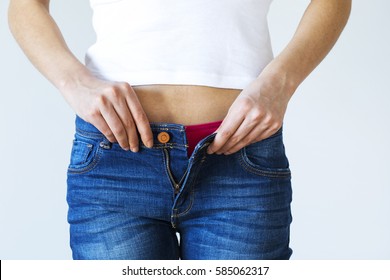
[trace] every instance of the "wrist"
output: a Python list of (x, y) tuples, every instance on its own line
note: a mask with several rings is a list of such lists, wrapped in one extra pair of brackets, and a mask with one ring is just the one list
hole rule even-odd
[(79, 65), (73, 65), (73, 67), (69, 67), (61, 77), (56, 81), (55, 85), (59, 90), (59, 91), (65, 95), (69, 92), (73, 92), (73, 91), (81, 86), (86, 86), (84, 85), (92, 84), (96, 79), (85, 66), (80, 63)]
[(263, 89), (265, 89), (264, 92), (279, 93), (284, 99), (289, 100), (292, 96), (296, 90), (300, 83), (298, 81), (293, 72), (289, 71), (289, 69), (282, 64), (275, 60), (274, 60), (265, 67), (257, 79)]

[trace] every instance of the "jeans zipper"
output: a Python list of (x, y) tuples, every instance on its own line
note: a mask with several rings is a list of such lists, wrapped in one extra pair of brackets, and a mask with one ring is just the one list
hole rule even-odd
[(171, 181), (174, 185), (174, 193), (176, 194), (178, 193), (180, 189), (180, 185), (176, 183), (171, 172), (170, 167), (170, 161), (169, 154), (167, 150), (167, 149), (164, 148), (163, 151), (164, 151), (167, 162), (166, 162), (168, 173), (169, 176)]

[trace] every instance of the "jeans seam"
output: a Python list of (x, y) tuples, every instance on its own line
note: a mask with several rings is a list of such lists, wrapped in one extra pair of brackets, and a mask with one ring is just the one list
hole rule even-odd
[(258, 168), (252, 166), (246, 161), (244, 153), (244, 149), (241, 149), (241, 150), (238, 156), (239, 162), (242, 167), (249, 172), (258, 175), (271, 178), (287, 178), (291, 177), (291, 172), (289, 168), (288, 167), (286, 171), (278, 171), (262, 170)]
[(88, 172), (95, 168), (100, 160), (102, 153), (102, 149), (99, 147), (98, 147), (95, 155), (93, 160), (86, 166), (81, 168), (77, 168), (69, 167), (68, 168), (67, 172), (70, 174), (83, 174)]
[[(189, 203), (188, 207), (187, 207), (184, 211), (174, 215), (176, 216), (174, 217), (179, 218), (185, 216), (192, 208), (192, 207), (194, 203), (194, 192), (192, 187), (191, 186), (191, 191), (189, 191), (190, 200)], [(178, 210), (176, 207), (175, 210)]]
[(176, 147), (188, 147), (188, 145), (186, 144), (170, 143), (163, 143), (165, 144), (160, 143), (156, 143), (153, 148), (168, 148), (172, 149)]
[(172, 183), (173, 178), (170, 177), (168, 172), (168, 168), (170, 168), (168, 164), (167, 159), (165, 155), (165, 153), (163, 149), (161, 149), (162, 156), (162, 160), (164, 168), (165, 173), (171, 186), (171, 190), (173, 190), (173, 200), (175, 197), (175, 186), (176, 182), (174, 180)]
[(103, 139), (106, 137), (101, 133), (90, 132), (80, 129), (81, 128), (76, 128), (76, 133), (77, 133), (82, 136), (91, 138), (96, 139)]
[(182, 132), (186, 131), (185, 130), (178, 128), (174, 128), (166, 126), (162, 126), (156, 125), (151, 124), (150, 127), (151, 125), (151, 130), (158, 132), (158, 131), (162, 130), (167, 131), (172, 130), (176, 130)]
[[(189, 205), (186, 210), (176, 215), (177, 218), (182, 217), (188, 213), (191, 210), (194, 203), (194, 198), (195, 194), (194, 187), (193, 183), (189, 186), (188, 194), (189, 192), (190, 197), (190, 201)], [(198, 168), (197, 168), (195, 176), (192, 181), (193, 182), (196, 182), (196, 178), (197, 179), (201, 168), (206, 157), (206, 155), (203, 156), (205, 157), (201, 160), (199, 162)]]

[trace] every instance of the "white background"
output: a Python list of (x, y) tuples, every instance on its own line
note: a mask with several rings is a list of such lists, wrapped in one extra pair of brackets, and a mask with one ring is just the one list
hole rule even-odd
[[(389, 79), (390, 49), (389, 16), (390, 2), (382, 0), (355, 0), (350, 20), (337, 45), (323, 62), (300, 87), (291, 101), (285, 119), (285, 143), (293, 174), (294, 200), (292, 205), (294, 218), (291, 229), (291, 246), (294, 251), (292, 259), (390, 259), (390, 137), (389, 128), (390, 112)], [(70, 259), (66, 196), (66, 173), (73, 136), (74, 113), (54, 87), (33, 68), (9, 33), (6, 17), (8, 2), (1, 0), (0, 9), (0, 259)], [(91, 12), (88, 1), (59, 1), (53, 0), (51, 9), (71, 49), (82, 61), (86, 50), (95, 39), (91, 24)], [(274, 0), (269, 16), (270, 27), (275, 55), (279, 52), (291, 37), (309, 1)]]

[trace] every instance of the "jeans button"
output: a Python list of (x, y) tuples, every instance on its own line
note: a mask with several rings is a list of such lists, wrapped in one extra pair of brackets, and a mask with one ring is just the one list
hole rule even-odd
[(157, 137), (160, 143), (167, 143), (170, 139), (170, 135), (166, 132), (160, 132)]

